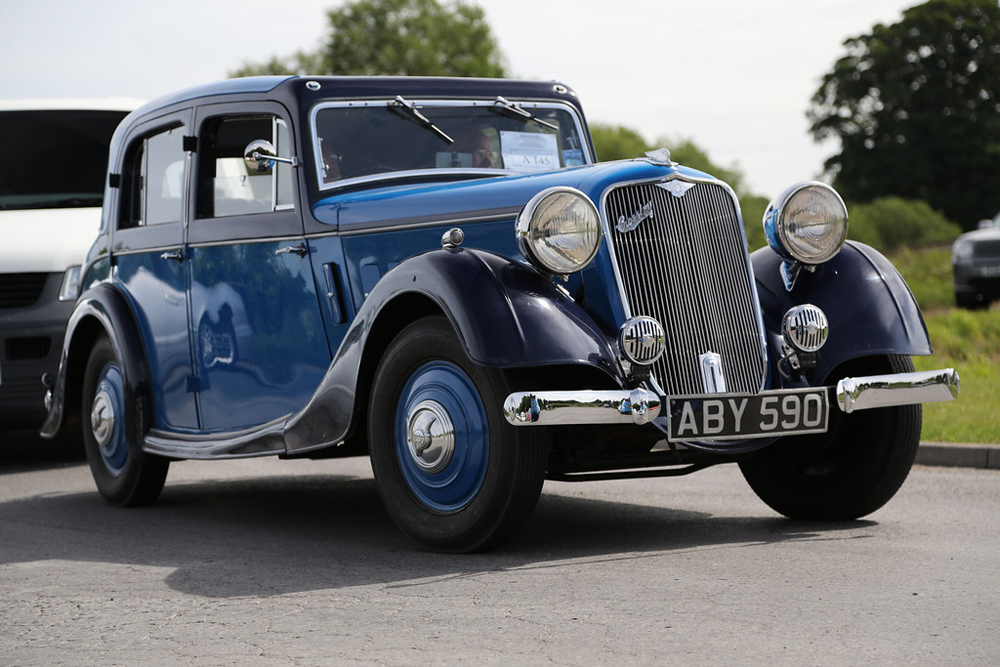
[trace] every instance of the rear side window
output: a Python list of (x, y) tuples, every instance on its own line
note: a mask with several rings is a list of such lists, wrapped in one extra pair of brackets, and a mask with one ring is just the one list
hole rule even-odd
[(183, 148), (184, 126), (178, 126), (147, 135), (131, 144), (126, 155), (123, 183), (122, 227), (130, 227), (161, 224), (181, 221), (182, 213), (185, 155)]
[(108, 163), (109, 144), (114, 130), (127, 112), (121, 111), (50, 110), (0, 111), (0, 144), (5, 155), (0, 162), (0, 209), (17, 209), (101, 207)]

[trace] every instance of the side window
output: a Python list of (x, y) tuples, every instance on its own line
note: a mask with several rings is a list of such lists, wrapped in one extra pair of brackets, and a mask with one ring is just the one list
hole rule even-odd
[(185, 154), (183, 150), (183, 126), (173, 128), (146, 136), (133, 143), (127, 154), (124, 175), (124, 199), (121, 211), (121, 222), (123, 227), (160, 224), (181, 221), (182, 212)]
[(205, 122), (199, 144), (199, 158), (197, 214), (199, 218), (214, 218), (276, 211), (293, 208), (293, 185), (291, 165), (278, 162), (271, 171), (259, 172), (248, 169), (243, 157), (245, 149), (252, 141), (263, 139), (271, 142), (278, 156), (289, 157), (291, 153), (288, 128), (284, 121), (273, 116), (239, 116), (211, 119)]

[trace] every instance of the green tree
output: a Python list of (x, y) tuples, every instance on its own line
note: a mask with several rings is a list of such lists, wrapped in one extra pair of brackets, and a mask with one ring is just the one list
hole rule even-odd
[(590, 123), (590, 130), (598, 160), (605, 161), (634, 158), (643, 156), (645, 152), (651, 150), (652, 146), (639, 132), (626, 126), (601, 123)]
[(662, 137), (653, 142), (649, 141), (637, 131), (625, 126), (600, 123), (591, 123), (590, 129), (598, 159), (605, 161), (641, 157), (645, 152), (656, 148), (665, 147), (671, 151), (671, 159), (683, 165), (707, 173), (729, 184), (735, 191), (740, 201), (749, 246), (752, 251), (766, 244), (761, 222), (768, 203), (767, 197), (752, 193), (745, 188), (745, 176), (737, 164), (725, 168), (713, 162), (706, 151), (689, 138), (676, 138)]
[(445, 4), (435, 0), (355, 0), (328, 12), (329, 32), (325, 42), (317, 52), (300, 51), (288, 57), (274, 56), (264, 64), (246, 64), (231, 76), (300, 73), (338, 75), (381, 75), (499, 77), (505, 76), (503, 56), (480, 7), (460, 0)]
[(695, 143), (689, 138), (683, 138), (672, 140), (668, 138), (662, 138), (656, 143), (668, 147), (671, 151), (671, 156), (673, 160), (685, 166), (704, 172), (729, 184), (741, 198), (750, 194), (744, 187), (744, 175), (738, 165), (723, 167), (713, 162), (706, 151)]
[(904, 11), (900, 22), (887, 26), (878, 23), (870, 33), (846, 40), (846, 53), (824, 77), (807, 113), (815, 140), (838, 137), (841, 150), (825, 162), (837, 188), (846, 199), (864, 202), (887, 195), (923, 201), (969, 229), (1000, 210), (1000, 77), (1000, 6), (996, 0), (932, 0)]
[(864, 204), (849, 205), (850, 216), (848, 236), (884, 251), (894, 250), (904, 246), (913, 247), (953, 241), (960, 232), (959, 228), (923, 201), (910, 201), (895, 197), (883, 197)]
[(590, 123), (590, 129), (598, 160), (607, 161), (640, 157), (650, 150), (665, 147), (670, 150), (672, 160), (686, 166), (709, 174), (729, 184), (739, 194), (748, 194), (742, 191), (744, 176), (738, 166), (723, 167), (711, 161), (706, 151), (689, 138), (679, 138), (661, 137), (651, 143), (635, 129), (626, 126), (601, 123)]

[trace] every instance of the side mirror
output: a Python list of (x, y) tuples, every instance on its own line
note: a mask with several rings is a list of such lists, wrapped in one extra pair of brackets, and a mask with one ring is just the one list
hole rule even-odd
[(261, 173), (269, 172), (273, 169), (276, 162), (286, 163), (294, 167), (298, 165), (297, 160), (293, 157), (289, 158), (277, 156), (273, 145), (268, 140), (254, 140), (248, 144), (244, 152), (244, 160), (249, 170)]
[(990, 228), (994, 226), (994, 221), (990, 219), (984, 219), (979, 221), (978, 225), (978, 229), (986, 229)]

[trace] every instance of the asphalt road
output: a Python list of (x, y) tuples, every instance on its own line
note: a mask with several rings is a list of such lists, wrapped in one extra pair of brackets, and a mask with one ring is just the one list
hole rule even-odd
[(269, 459), (174, 464), (160, 503), (142, 510), (107, 506), (94, 490), (87, 467), (72, 448), (7, 443), (0, 452), (0, 665), (262, 664), (505, 664), (1000, 665), (1000, 470), (916, 467), (895, 500), (867, 520), (833, 525), (783, 521), (756, 499), (734, 466), (723, 466), (678, 479), (546, 485), (539, 507), (524, 533), (501, 552), (469, 557), (418, 552), (398, 533), (381, 507), (366, 460), (312, 462)]

